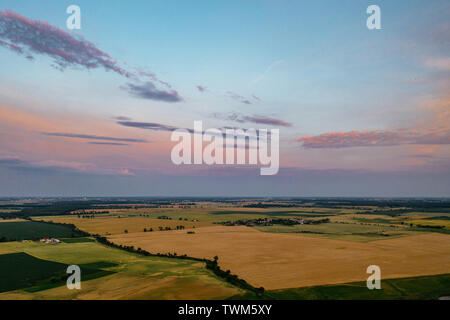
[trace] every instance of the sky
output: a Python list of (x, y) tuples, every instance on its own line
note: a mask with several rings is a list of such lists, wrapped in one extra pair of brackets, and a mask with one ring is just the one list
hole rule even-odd
[[(450, 42), (450, 1), (384, 1), (380, 0), (304, 1), (270, 0), (238, 1), (168, 1), (3, 0), (0, 4), (0, 197), (23, 196), (281, 196), (450, 197)], [(280, 129), (280, 171), (274, 176), (260, 176), (258, 167), (247, 165), (175, 165), (171, 160), (171, 151), (176, 143), (170, 140), (172, 131), (178, 128), (190, 130), (199, 119), (206, 128)], [(81, 30), (71, 30), (66, 27), (67, 7), (74, 4), (81, 8)], [(366, 25), (368, 6), (374, 4), (381, 8), (381, 30), (369, 30)]]

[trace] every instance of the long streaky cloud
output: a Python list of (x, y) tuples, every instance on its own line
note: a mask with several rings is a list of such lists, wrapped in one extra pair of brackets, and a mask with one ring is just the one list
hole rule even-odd
[(138, 74), (141, 76), (149, 78), (171, 89), (172, 89), (172, 86), (167, 82), (159, 79), (154, 73), (137, 68), (135, 68)]
[[(192, 134), (206, 134), (206, 131), (199, 132), (194, 130), (195, 129), (177, 127), (158, 123), (148, 122), (119, 121), (116, 123), (123, 126), (149, 130), (156, 131), (161, 131), (172, 132), (176, 130), (184, 130)], [(255, 135), (246, 136), (248, 129), (232, 127), (223, 127), (218, 129), (222, 132), (216, 135), (224, 136), (222, 134), (228, 130), (235, 132), (235, 137), (239, 139), (240, 138), (256, 139), (261, 140), (264, 138), (260, 137), (260, 132), (255, 130)], [(271, 139), (271, 133), (267, 131), (267, 139)], [(238, 131), (244, 132), (243, 134)]]
[(147, 122), (143, 122), (123, 121), (117, 121), (118, 124), (123, 126), (137, 128), (150, 130), (157, 131), (173, 131), (179, 129), (179, 128), (173, 126), (156, 123)]
[(123, 142), (142, 143), (147, 142), (149, 141), (143, 139), (121, 138), (110, 137), (104, 136), (92, 135), (82, 134), (66, 133), (44, 132), (40, 132), (43, 134), (48, 136), (52, 136), (70, 138), (86, 139), (95, 140), (112, 141), (119, 142)]
[(249, 100), (243, 96), (238, 94), (231, 91), (227, 91), (226, 94), (233, 99), (245, 104), (252, 104)]
[(222, 114), (218, 113), (214, 113), (211, 115), (215, 118), (223, 120), (232, 121), (239, 123), (250, 123), (263, 124), (273, 126), (292, 127), (292, 123), (290, 123), (280, 119), (258, 115), (248, 116), (242, 115), (238, 113)]
[(144, 82), (146, 83), (139, 84), (127, 83), (126, 87), (122, 88), (129, 92), (133, 96), (144, 99), (148, 99), (169, 102), (179, 102), (184, 100), (179, 96), (177, 91), (173, 90), (167, 91), (157, 89), (155, 85), (151, 82)]
[(130, 144), (124, 143), (107, 142), (101, 142), (91, 141), (86, 143), (94, 145), (99, 145), (116, 146), (127, 146)]
[[(76, 34), (67, 32), (57, 27), (44, 22), (29, 19), (10, 10), (0, 11), (0, 47), (5, 47), (21, 55), (25, 55), (26, 59), (33, 60), (35, 54), (45, 55), (49, 57), (53, 60), (52, 66), (62, 71), (69, 67), (76, 68), (93, 69), (102, 68), (108, 71), (114, 72), (131, 80), (135, 81), (139, 84), (128, 84), (125, 88), (132, 96), (147, 99), (171, 102), (178, 102), (183, 100), (174, 89), (173, 91), (170, 84), (157, 78), (153, 73), (140, 70), (135, 68), (135, 72), (128, 70), (121, 66), (107, 53), (101, 50), (93, 43), (87, 40), (83, 36)], [(149, 78), (153, 81), (168, 87), (170, 91), (159, 90), (151, 81), (141, 85), (141, 77)]]
[(401, 130), (390, 131), (388, 130), (375, 130), (361, 131), (355, 130), (348, 132), (331, 132), (322, 134), (315, 136), (305, 136), (298, 139), (294, 139), (294, 141), (301, 143), (304, 148), (337, 148), (360, 147), (394, 146), (397, 145), (412, 144), (439, 145), (450, 144), (450, 131), (432, 132), (420, 132), (409, 130)]

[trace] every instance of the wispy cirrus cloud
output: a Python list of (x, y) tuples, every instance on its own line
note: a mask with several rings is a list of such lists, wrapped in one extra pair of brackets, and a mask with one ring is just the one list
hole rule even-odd
[(135, 73), (121, 66), (107, 53), (101, 50), (93, 43), (87, 40), (83, 36), (76, 34), (67, 32), (59, 28), (42, 21), (32, 20), (18, 14), (10, 10), (0, 11), (0, 46), (7, 48), (19, 54), (24, 55), (27, 59), (33, 60), (35, 55), (45, 55), (52, 58), (54, 67), (62, 71), (69, 67), (86, 69), (88, 70), (102, 68), (107, 71), (111, 71), (137, 82), (137, 84), (128, 83), (125, 89), (133, 96), (140, 98), (170, 102), (178, 102), (182, 100), (176, 91), (172, 90), (168, 91), (157, 89), (154, 83), (149, 81), (142, 84), (139, 77), (146, 77), (171, 89), (172, 88), (170, 84), (157, 78), (153, 73), (145, 71), (135, 68)]
[[(161, 131), (172, 132), (176, 130), (184, 130), (192, 134), (205, 134), (206, 131), (199, 132), (194, 130), (195, 129), (178, 127), (158, 123), (148, 122), (121, 121), (118, 121), (117, 124), (123, 126), (155, 131)], [(223, 127), (218, 129), (222, 132), (217, 134), (221, 136), (228, 130), (234, 130), (235, 136), (237, 138), (260, 139), (262, 139), (260, 136), (260, 132), (255, 130), (254, 133), (247, 131), (248, 129), (233, 127)], [(270, 132), (267, 132), (267, 139), (271, 138)]]
[(156, 82), (157, 82), (167, 87), (168, 88), (172, 89), (172, 85), (171, 85), (167, 82), (160, 79), (153, 73), (148, 71), (145, 71), (139, 68), (135, 68), (138, 74), (141, 76), (149, 78)]
[(99, 145), (116, 146), (127, 146), (130, 144), (124, 143), (107, 142), (101, 142), (91, 141), (86, 143), (94, 145)]
[(98, 166), (92, 163), (86, 162), (55, 160), (31, 161), (15, 158), (0, 158), (0, 169), (7, 169), (19, 172), (23, 174), (25, 172), (45, 175), (47, 178), (49, 174), (94, 174), (122, 176), (134, 175), (130, 169), (124, 168), (106, 168), (103, 166)]
[(242, 103), (247, 104), (252, 104), (252, 102), (250, 100), (243, 96), (238, 94), (231, 91), (227, 91), (226, 94), (231, 98)]
[(0, 40), (0, 46), (2, 46), (12, 50), (19, 54), (23, 54), (23, 52), (22, 48), (18, 46), (7, 42), (2, 40)]
[(197, 85), (196, 87), (200, 92), (204, 92), (208, 90), (207, 89), (206, 87), (201, 85)]
[(127, 91), (133, 96), (144, 99), (156, 100), (160, 101), (171, 102), (179, 102), (184, 100), (179, 96), (178, 91), (172, 90), (166, 91), (157, 89), (155, 85), (151, 82), (144, 82), (146, 83), (135, 84), (131, 83), (127, 83), (125, 87), (121, 87)]
[(253, 94), (252, 97), (254, 99), (257, 101), (261, 101), (261, 98)]
[(168, 131), (170, 132), (175, 130), (180, 129), (180, 128), (168, 125), (160, 124), (159, 123), (145, 122), (124, 121), (118, 121), (117, 123), (122, 126), (144, 129), (156, 131)]
[(54, 63), (62, 69), (72, 66), (83, 67), (87, 69), (93, 69), (101, 67), (108, 71), (113, 71), (123, 76), (131, 77), (133, 74), (118, 66), (116, 61), (107, 54), (99, 49), (91, 42), (76, 34), (71, 34), (47, 23), (35, 20), (31, 20), (16, 13), (9, 10), (0, 12), (0, 38), (4, 39), (9, 42), (8, 47), (19, 53), (28, 52), (31, 54), (42, 54), (53, 58)]
[(399, 130), (375, 130), (361, 131), (355, 130), (348, 132), (331, 132), (322, 134), (315, 136), (306, 136), (293, 140), (302, 143), (303, 147), (308, 148), (338, 148), (361, 147), (370, 147), (391, 146), (407, 144), (441, 145), (450, 144), (450, 131), (422, 132), (401, 129)]
[(149, 141), (143, 139), (123, 138), (118, 138), (105, 136), (91, 135), (83, 134), (69, 133), (47, 132), (42, 132), (40, 133), (49, 136), (61, 137), (70, 138), (84, 139), (95, 140), (111, 141), (118, 142), (123, 142), (142, 143), (147, 142)]
[(250, 123), (263, 124), (273, 126), (292, 127), (292, 123), (287, 122), (283, 120), (271, 117), (268, 117), (260, 115), (247, 116), (237, 113), (223, 114), (217, 113), (213, 113), (212, 116), (218, 119), (232, 121), (239, 123)]

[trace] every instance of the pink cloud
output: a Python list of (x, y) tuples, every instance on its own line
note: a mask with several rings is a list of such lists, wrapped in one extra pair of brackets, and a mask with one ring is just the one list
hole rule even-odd
[(450, 71), (450, 58), (446, 58), (448, 57), (444, 58), (431, 58), (427, 60), (426, 59), (425, 65), (428, 67), (433, 68), (444, 71)]
[(201, 85), (197, 85), (196, 87), (200, 92), (204, 92), (208, 89), (206, 87)]
[(120, 75), (138, 82), (137, 84), (128, 84), (128, 87), (123, 87), (132, 95), (140, 98), (170, 102), (178, 102), (183, 100), (175, 90), (167, 91), (157, 89), (153, 83), (149, 82), (140, 83), (140, 78), (144, 77), (149, 78), (156, 83), (161, 84), (171, 89), (172, 88), (170, 84), (157, 78), (153, 73), (144, 71), (136, 68), (136, 72), (132, 72), (118, 65), (117, 61), (105, 52), (97, 48), (95, 44), (87, 40), (81, 35), (70, 33), (44, 22), (29, 19), (9, 10), (0, 11), (0, 46), (8, 48), (19, 54), (26, 54), (26, 58), (30, 60), (34, 59), (33, 55), (38, 54), (49, 56), (53, 59), (53, 66), (62, 71), (69, 67), (81, 67), (89, 70), (92, 69), (103, 68), (107, 71), (112, 71)]
[(333, 132), (325, 133), (315, 136), (306, 136), (293, 140), (302, 143), (303, 147), (308, 148), (337, 148), (360, 147), (389, 146), (407, 144), (442, 145), (445, 144), (450, 144), (450, 131), (420, 132), (409, 130), (397, 130), (393, 131), (385, 130), (373, 130), (363, 131), (353, 130), (349, 132)]

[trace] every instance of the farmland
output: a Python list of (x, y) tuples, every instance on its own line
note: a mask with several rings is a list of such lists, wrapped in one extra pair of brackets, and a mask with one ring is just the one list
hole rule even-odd
[(54, 276), (63, 276), (67, 267), (63, 264), (60, 263), (47, 261), (35, 258), (25, 253), (12, 253), (8, 254), (4, 254), (0, 255), (0, 292), (3, 292), (30, 286), (35, 281), (40, 280)]
[(174, 229), (178, 226), (182, 226), (187, 229), (190, 228), (197, 228), (205, 226), (210, 226), (211, 222), (197, 222), (181, 220), (175, 220), (141, 217), (129, 217), (126, 215), (120, 218), (117, 216), (103, 216), (92, 218), (81, 218), (70, 216), (51, 217), (35, 218), (35, 220), (51, 221), (59, 223), (73, 224), (82, 230), (92, 234), (109, 235), (128, 233), (142, 232), (145, 228), (146, 230), (159, 231), (161, 226), (165, 231), (167, 228)]
[[(255, 293), (230, 283), (205, 267), (205, 262), (191, 259), (212, 259), (217, 256), (221, 270), (230, 272), (257, 288), (264, 287), (266, 291), (260, 298), (291, 299), (371, 299), (432, 299), (446, 291), (450, 269), (450, 237), (448, 227), (450, 216), (450, 204), (424, 201), (325, 200), (257, 201), (243, 199), (226, 201), (152, 200), (109, 202), (105, 200), (64, 202), (16, 203), (9, 209), (7, 218), (0, 223), (0, 237), (2, 229), (8, 232), (7, 242), (0, 243), (0, 254), (26, 253), (34, 263), (76, 264), (81, 266), (86, 277), (81, 291), (68, 291), (55, 274), (41, 275), (48, 280), (30, 277), (28, 282), (12, 281), (18, 283), (12, 290), (0, 294), (0, 299), (179, 299), (255, 298)], [(364, 282), (367, 278), (366, 267), (377, 264), (382, 269), (383, 291), (368, 292)], [(57, 246), (33, 242), (11, 242), (11, 240), (33, 239), (51, 236), (62, 240)], [(117, 247), (108, 246), (81, 232), (102, 236)], [(143, 250), (154, 255), (142, 255)], [(71, 224), (81, 231), (79, 235)]]
[(268, 233), (259, 231), (254, 228), (217, 226), (196, 229), (195, 234), (188, 234), (184, 231), (171, 231), (163, 233), (140, 233), (110, 236), (110, 240), (120, 244), (137, 246), (151, 252), (186, 254), (190, 256), (210, 258), (218, 254), (220, 265), (225, 269), (229, 269), (255, 286), (262, 286), (268, 289), (272, 289), (342, 283), (366, 279), (366, 267), (373, 264), (378, 265), (383, 269), (383, 278), (389, 278), (448, 273), (450, 264), (450, 236), (438, 234), (426, 234), (364, 243), (360, 242), (329, 239), (293, 234)]
[[(234, 288), (216, 277), (204, 268), (204, 264), (193, 261), (154, 257), (145, 257), (115, 249), (109, 248), (95, 242), (73, 243), (67, 244), (63, 243), (55, 246), (36, 243), (7, 242), (0, 245), (0, 267), (15, 275), (8, 288), (16, 290), (0, 293), (0, 299), (212, 299), (221, 298), (240, 293), (239, 289)], [(25, 257), (25, 266), (31, 267), (36, 279), (48, 278), (55, 273), (61, 275), (61, 270), (72, 264), (80, 265), (82, 272), (82, 277), (86, 280), (87, 270), (100, 270), (105, 272), (87, 278), (88, 281), (82, 281), (82, 290), (68, 290), (65, 285), (65, 280), (57, 286), (48, 286), (48, 283), (35, 283), (31, 278), (25, 281), (24, 270), (30, 270), (27, 268), (16, 272), (15, 268)], [(11, 254), (18, 258), (11, 262)], [(2, 263), (2, 258), (8, 259), (7, 263)]]
[(403, 228), (387, 225), (382, 225), (335, 223), (325, 223), (327, 224), (313, 225), (276, 226), (267, 226), (257, 227), (257, 229), (264, 232), (279, 233), (300, 233), (312, 236), (316, 236), (334, 239), (350, 240), (355, 241), (370, 241), (414, 235), (420, 234), (418, 232), (408, 231)]
[[(436, 300), (443, 296), (449, 295), (450, 281), (450, 274), (442, 274), (444, 275), (415, 277), (388, 279), (384, 280), (380, 290), (371, 291), (367, 290), (366, 282), (354, 282), (337, 285), (329, 285), (276, 290), (269, 291), (264, 294), (263, 299), (296, 300), (388, 300), (402, 300), (406, 299), (419, 300)], [(262, 299), (248, 292), (247, 294), (234, 296), (230, 299)]]
[(68, 227), (59, 225), (55, 225), (31, 221), (14, 221), (10, 222), (6, 222), (0, 223), (0, 239), (9, 241), (20, 240), (36, 240), (45, 237), (57, 237), (66, 238), (80, 236), (80, 234)]
[[(23, 252), (19, 252), (0, 255), (0, 269), (1, 279), (0, 292), (13, 291), (11, 290), (23, 289), (27, 292), (34, 292), (64, 285), (67, 277), (66, 271), (67, 265), (57, 262), (49, 261), (36, 258)], [(80, 265), (84, 280), (93, 279), (113, 273), (97, 269), (96, 270), (94, 265)]]

